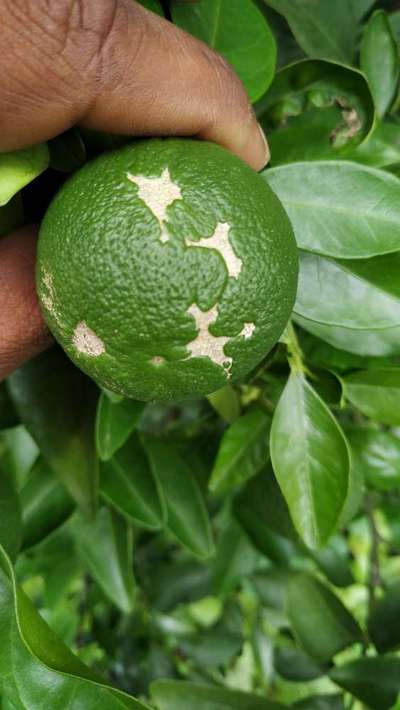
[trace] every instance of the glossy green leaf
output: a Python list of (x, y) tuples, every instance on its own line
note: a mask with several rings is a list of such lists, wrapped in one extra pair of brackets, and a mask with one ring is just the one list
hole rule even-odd
[(295, 527), (306, 544), (313, 549), (324, 544), (337, 526), (348, 493), (350, 463), (347, 445), (340, 427), (328, 408), (301, 374), (292, 372), (275, 412), (272, 425), (270, 443), (272, 464), (278, 481), (288, 505)]
[(187, 464), (172, 445), (154, 437), (146, 436), (144, 442), (153, 473), (158, 481), (166, 504), (168, 525), (171, 531), (179, 541), (196, 555), (202, 558), (207, 558), (213, 553), (214, 549), (209, 518), (200, 489)]
[(243, 578), (248, 577), (254, 569), (256, 564), (256, 554), (254, 549), (240, 527), (235, 521), (231, 521), (222, 532), (218, 540), (216, 555), (212, 563), (211, 568), (212, 580), (214, 592), (219, 596), (223, 598), (227, 596)]
[(225, 688), (203, 684), (199, 684), (182, 681), (166, 680), (159, 680), (151, 684), (151, 696), (156, 705), (158, 710), (187, 710), (189, 706), (198, 710), (284, 710), (287, 706), (281, 704), (250, 693), (246, 693)]
[(391, 425), (400, 425), (400, 369), (391, 368), (363, 370), (351, 373), (342, 379), (345, 397), (366, 416), (380, 422)]
[(223, 435), (210, 478), (209, 487), (213, 493), (222, 493), (236, 487), (259, 472), (265, 465), (268, 459), (268, 442), (270, 418), (258, 409), (244, 415), (231, 425)]
[(326, 0), (264, 0), (268, 5), (285, 17), (299, 45), (311, 57), (318, 57), (324, 59), (331, 59), (351, 64), (354, 52), (357, 32), (357, 25), (352, 11), (351, 0), (335, 0), (335, 2), (326, 2)]
[(336, 668), (330, 673), (330, 677), (335, 683), (355, 696), (373, 710), (388, 710), (395, 702), (400, 691), (400, 658), (391, 656), (369, 657), (356, 660)]
[(362, 163), (377, 168), (386, 168), (400, 163), (400, 124), (385, 122), (377, 124), (375, 129), (368, 138), (353, 149), (352, 152), (346, 155), (347, 159)]
[(398, 84), (400, 68), (400, 62), (397, 44), (391, 28), (388, 16), (384, 11), (378, 10), (370, 18), (364, 30), (360, 51), (361, 67), (369, 82), (375, 103), (378, 117), (382, 118), (390, 107), (394, 98)]
[(214, 409), (224, 421), (231, 423), (240, 417), (240, 402), (238, 392), (230, 385), (226, 385), (226, 386), (207, 396), (209, 402)]
[[(343, 118), (342, 111), (339, 106), (335, 105), (325, 108), (309, 109), (297, 115), (289, 116), (281, 121), (277, 129), (267, 131), (271, 155), (271, 165), (273, 169), (277, 166), (300, 161), (334, 160), (340, 157), (332, 141), (332, 136), (343, 125)], [(359, 146), (354, 147), (354, 155)]]
[(160, 485), (154, 476), (147, 458), (137, 435), (134, 434), (128, 441), (114, 456), (111, 460), (103, 463), (100, 468), (100, 489), (103, 497), (129, 519), (138, 524), (150, 529), (158, 529), (164, 524), (166, 516), (165, 506)]
[(175, 0), (172, 6), (172, 15), (174, 23), (205, 42), (220, 53), (233, 67), (245, 85), (251, 101), (256, 101), (265, 93), (274, 76), (277, 49), (273, 35), (263, 15), (251, 0), (200, 0), (195, 3), (181, 3)]
[[(295, 312), (304, 318), (325, 325), (361, 330), (384, 329), (400, 325), (400, 295), (396, 268), (397, 254), (390, 257), (376, 257), (377, 263), (373, 260), (356, 261), (348, 260), (336, 261), (306, 252), (300, 252), (300, 262), (299, 281)], [(380, 260), (393, 261), (386, 275), (381, 268)]]
[(94, 441), (94, 421), (98, 392), (94, 384), (75, 367), (59, 349), (53, 348), (28, 363), (14, 373), (8, 380), (9, 391), (20, 416), (26, 427), (38, 445), (43, 455), (53, 470), (60, 478), (73, 498), (84, 511), (91, 515), (95, 512), (97, 504), (98, 486), (98, 467)]
[(362, 640), (362, 632), (356, 621), (340, 600), (329, 589), (316, 579), (307, 574), (301, 573), (292, 577), (289, 582), (287, 608), (288, 617), (294, 632), (307, 654), (311, 657), (321, 662), (330, 661), (335, 654), (353, 644)]
[(10, 699), (13, 703), (18, 702), (17, 710), (27, 707), (31, 710), (64, 710), (68, 707), (81, 707), (87, 710), (97, 710), (101, 707), (111, 710), (119, 710), (123, 707), (133, 710), (149, 710), (147, 706), (122, 692), (111, 687), (78, 659), (54, 634), (34, 608), (30, 601), (16, 584), (12, 568), (5, 554), (0, 550), (0, 615), (2, 622), (0, 626), (0, 680), (3, 696)]
[(162, 16), (164, 14), (160, 3), (159, 0), (138, 0), (140, 4), (144, 6), (146, 9), (150, 10), (155, 13)]
[(385, 595), (376, 602), (373, 607), (368, 622), (368, 634), (380, 655), (389, 651), (397, 650), (400, 646), (400, 587), (397, 585), (386, 591)]
[(44, 171), (48, 167), (49, 161), (49, 152), (47, 144), (42, 144), (9, 153), (0, 153), (0, 207), (8, 203), (12, 197)]
[(318, 664), (304, 652), (294, 647), (276, 647), (274, 655), (274, 665), (277, 672), (284, 679), (294, 682), (307, 682), (319, 678), (325, 674), (329, 668), (329, 664)]
[(57, 477), (43, 458), (39, 457), (29, 474), (26, 482), (20, 492), (20, 498), (22, 511), (23, 531), (23, 548), (29, 548), (45, 538), (67, 519), (72, 512), (74, 507), (73, 501)]
[(389, 173), (346, 161), (317, 161), (296, 163), (267, 170), (261, 173), (282, 202), (291, 220), (299, 248), (315, 253), (344, 259), (365, 258), (395, 252), (400, 249), (400, 180)]
[(373, 428), (361, 427), (353, 427), (346, 430), (346, 435), (352, 450), (352, 457), (354, 464), (360, 471), (368, 486), (378, 490), (387, 491), (397, 488), (400, 484), (400, 439), (391, 432)]
[(12, 559), (16, 558), (22, 542), (22, 523), (21, 508), (19, 498), (15, 488), (12, 476), (8, 474), (6, 470), (2, 470), (0, 464), (0, 543)]
[(145, 403), (129, 399), (123, 399), (119, 402), (114, 402), (103, 392), (100, 396), (97, 408), (96, 419), (96, 446), (98, 454), (101, 460), (109, 460), (114, 454), (127, 440), (137, 424), (145, 406)]
[(131, 612), (134, 606), (135, 586), (133, 575), (133, 539), (132, 530), (123, 518), (106, 508), (102, 508), (97, 512), (96, 520), (89, 521), (81, 517), (74, 520), (72, 530), (76, 540), (78, 552), (91, 574), (106, 595), (122, 612), (127, 614)]
[(307, 319), (295, 314), (293, 319), (304, 329), (335, 347), (346, 352), (364, 356), (370, 356), (379, 357), (396, 355), (400, 354), (400, 326), (385, 329), (373, 330), (357, 330), (345, 327), (326, 325)]
[(20, 195), (15, 195), (6, 205), (0, 208), (0, 237), (23, 225), (24, 218), (23, 207), (21, 197)]

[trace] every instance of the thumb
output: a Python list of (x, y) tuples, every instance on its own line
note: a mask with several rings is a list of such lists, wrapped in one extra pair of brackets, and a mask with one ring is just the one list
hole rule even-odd
[(0, 5), (0, 150), (11, 150), (48, 139), (79, 122), (84, 126), (110, 132), (133, 135), (170, 135), (195, 136), (217, 142), (241, 157), (256, 169), (261, 169), (269, 159), (268, 147), (257, 123), (241, 82), (224, 60), (205, 45), (162, 18), (148, 11), (132, 0), (14, 0)]

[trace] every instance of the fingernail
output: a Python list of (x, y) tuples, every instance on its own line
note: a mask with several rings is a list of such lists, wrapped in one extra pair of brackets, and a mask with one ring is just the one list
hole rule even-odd
[(270, 159), (270, 151), (268, 142), (266, 136), (262, 127), (260, 123), (256, 124), (258, 125), (259, 130), (264, 146), (265, 151), (264, 154), (264, 162), (261, 169), (263, 168), (269, 163)]

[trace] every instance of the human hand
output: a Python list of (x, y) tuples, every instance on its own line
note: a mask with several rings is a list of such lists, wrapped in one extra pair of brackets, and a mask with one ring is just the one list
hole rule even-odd
[[(135, 136), (193, 136), (217, 142), (238, 155), (258, 171), (269, 159), (268, 147), (254, 116), (242, 84), (222, 58), (200, 42), (165, 20), (147, 11), (133, 0), (0, 0), (0, 152), (10, 151), (50, 139), (75, 124), (98, 130)], [(51, 337), (43, 321), (36, 297), (34, 275), (37, 229), (31, 225), (0, 239), (0, 380), (51, 343)]]

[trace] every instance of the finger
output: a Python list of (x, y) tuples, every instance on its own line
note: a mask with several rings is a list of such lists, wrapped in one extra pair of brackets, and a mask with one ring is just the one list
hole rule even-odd
[(37, 232), (35, 227), (26, 227), (0, 239), (0, 381), (15, 369), (32, 357), (40, 352), (51, 343), (51, 337), (42, 318), (36, 294), (34, 275), (35, 267)]
[(53, 137), (78, 122), (87, 127), (117, 133), (142, 136), (167, 135), (195, 136), (217, 142), (241, 157), (256, 169), (261, 169), (269, 159), (268, 147), (256, 120), (241, 82), (224, 60), (205, 45), (165, 20), (145, 9), (132, 0), (3, 0), (0, 6), (0, 150), (11, 150)]

